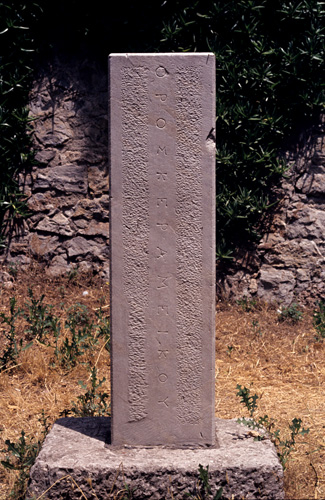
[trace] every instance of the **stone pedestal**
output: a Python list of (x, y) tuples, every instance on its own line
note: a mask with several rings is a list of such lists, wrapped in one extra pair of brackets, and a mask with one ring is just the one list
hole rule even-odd
[(51, 500), (62, 498), (66, 500), (76, 500), (82, 498), (104, 500), (116, 498), (124, 498), (121, 492), (124, 491), (127, 499), (127, 488), (132, 491), (132, 500), (150, 499), (155, 500), (178, 500), (186, 498), (185, 493), (195, 494), (198, 483), (198, 475), (199, 464), (209, 468), (209, 481), (214, 495), (219, 488), (223, 488), (222, 499), (247, 500), (284, 500), (283, 483), (283, 472), (273, 445), (269, 440), (255, 441), (247, 428), (232, 420), (216, 419), (216, 444), (212, 447), (203, 447), (182, 448), (158, 446), (144, 447), (134, 447), (128, 446), (118, 447), (110, 445), (110, 417), (93, 417), (91, 418), (63, 418), (58, 420), (47, 437), (40, 453), (31, 471), (29, 493), (37, 498), (46, 491), (43, 498)]

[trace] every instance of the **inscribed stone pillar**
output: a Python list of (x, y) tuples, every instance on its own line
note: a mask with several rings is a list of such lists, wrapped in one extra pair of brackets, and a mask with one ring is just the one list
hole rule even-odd
[(212, 445), (215, 439), (214, 390), (215, 350), (215, 194), (214, 190), (215, 60), (212, 53), (156, 54), (112, 54), (109, 59), (110, 103), (111, 281), (112, 387), (112, 445)]

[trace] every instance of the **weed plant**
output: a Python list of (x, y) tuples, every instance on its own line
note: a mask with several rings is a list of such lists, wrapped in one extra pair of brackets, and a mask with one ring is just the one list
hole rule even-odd
[(248, 296), (245, 296), (240, 299), (237, 299), (236, 302), (243, 310), (243, 311), (248, 312), (255, 310), (257, 307), (257, 300), (252, 298), (250, 299), (246, 297)]
[(76, 365), (78, 358), (83, 355), (85, 351), (93, 347), (96, 342), (96, 338), (93, 335), (93, 323), (89, 321), (87, 313), (88, 313), (86, 306), (77, 303), (68, 310), (68, 316), (64, 326), (68, 332), (59, 346), (60, 330), (57, 324), (55, 352), (56, 360), (61, 366), (69, 369)]
[(6, 454), (5, 458), (1, 462), (2, 466), (10, 470), (19, 471), (17, 476), (9, 498), (16, 500), (26, 500), (26, 491), (30, 468), (34, 463), (41, 448), (43, 442), (49, 430), (48, 419), (44, 414), (43, 410), (39, 420), (42, 424), (43, 429), (42, 434), (42, 438), (38, 440), (32, 437), (27, 437), (24, 430), (22, 430), (18, 441), (14, 442), (9, 439), (5, 441), (6, 448), (0, 451)]
[(78, 402), (72, 402), (72, 408), (63, 410), (60, 415), (65, 417), (71, 415), (78, 417), (88, 417), (108, 415), (108, 407), (107, 400), (109, 399), (109, 395), (105, 392), (99, 390), (106, 379), (104, 378), (100, 380), (97, 379), (97, 371), (96, 367), (91, 368), (90, 387), (88, 387), (84, 382), (80, 381), (78, 382), (82, 389), (87, 392), (77, 397)]
[[(28, 291), (29, 298), (22, 309), (17, 307), (16, 297), (10, 297), (10, 316), (0, 312), (0, 317), (3, 326), (1, 330), (3, 348), (0, 357), (0, 372), (17, 362), (20, 353), (31, 347), (35, 340), (53, 349), (52, 367), (58, 365), (68, 370), (75, 366), (82, 355), (87, 351), (91, 350), (97, 345), (100, 338), (105, 340), (105, 349), (109, 350), (110, 330), (108, 317), (104, 316), (101, 308), (96, 313), (97, 323), (91, 322), (89, 311), (84, 304), (77, 303), (68, 309), (67, 318), (62, 328), (61, 319), (53, 313), (53, 307), (44, 303), (44, 294), (37, 299), (30, 287)], [(17, 318), (23, 318), (27, 325), (23, 335), (17, 333)]]
[(237, 396), (241, 398), (240, 402), (244, 404), (249, 413), (249, 419), (244, 418), (238, 419), (239, 423), (243, 424), (252, 429), (256, 429), (261, 432), (257, 432), (255, 438), (257, 440), (262, 440), (267, 435), (275, 445), (281, 463), (284, 469), (291, 453), (294, 450), (296, 442), (296, 438), (300, 435), (304, 435), (309, 433), (309, 429), (302, 428), (302, 420), (299, 418), (294, 418), (289, 426), (290, 437), (286, 439), (283, 439), (280, 434), (280, 430), (274, 430), (275, 425), (275, 421), (267, 415), (261, 417), (255, 418), (255, 413), (257, 409), (257, 401), (260, 397), (256, 394), (252, 395), (250, 389), (237, 384)]
[(104, 316), (102, 308), (99, 308), (99, 309), (96, 313), (97, 320), (98, 336), (104, 339), (105, 341), (105, 348), (109, 353), (110, 351), (110, 321), (108, 316)]
[(51, 312), (51, 307), (43, 303), (45, 295), (41, 295), (40, 298), (35, 298), (33, 292), (32, 288), (28, 288), (28, 292), (29, 300), (25, 304), (25, 308), (24, 317), (26, 321), (29, 326), (26, 332), (29, 333), (32, 339), (36, 339), (42, 343), (44, 343), (45, 339), (48, 335), (53, 329), (53, 322), (54, 318)]
[(321, 342), (325, 339), (325, 301), (320, 300), (317, 304), (313, 314), (313, 325), (316, 331), (315, 340)]
[(222, 500), (223, 487), (219, 488), (213, 496), (212, 490), (209, 479), (209, 466), (204, 467), (200, 463), (198, 471), (199, 475), (198, 482), (194, 489), (194, 494), (189, 494), (185, 496), (192, 500), (206, 500), (210, 499), (215, 500)]
[(260, 325), (258, 320), (253, 320), (252, 323), (254, 333), (256, 336), (263, 337), (264, 333)]
[(294, 324), (298, 322), (302, 319), (303, 315), (302, 311), (299, 308), (298, 304), (294, 302), (289, 306), (285, 307), (280, 306), (278, 310), (278, 317), (279, 321), (288, 321)]
[(2, 328), (1, 331), (4, 340), (3, 344), (3, 348), (2, 352), (0, 356), (0, 371), (4, 370), (8, 368), (16, 362), (21, 352), (22, 352), (32, 346), (32, 342), (26, 343), (21, 337), (18, 341), (16, 327), (16, 319), (20, 316), (21, 312), (20, 308), (16, 308), (16, 301), (15, 297), (10, 297), (10, 315), (8, 316), (4, 313), (0, 313), (0, 317), (4, 326), (5, 324), (7, 328)]

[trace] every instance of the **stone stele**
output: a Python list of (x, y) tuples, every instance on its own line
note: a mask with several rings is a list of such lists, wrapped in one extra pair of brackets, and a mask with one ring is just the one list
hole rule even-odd
[(215, 324), (215, 149), (214, 136), (215, 114), (215, 59), (213, 53), (188, 53), (184, 54), (112, 54), (109, 59), (110, 83), (110, 127), (111, 265), (112, 404), (112, 445), (212, 445), (215, 439), (214, 418)]
[(233, 420), (221, 420), (214, 417), (214, 163), (214, 58), (212, 54), (121, 54), (110, 56), (111, 242), (112, 274), (111, 278), (112, 334), (112, 417), (62, 418), (54, 424), (31, 471), (28, 494), (38, 498), (77, 500), (81, 498), (113, 499), (132, 496), (134, 500), (184, 499), (198, 497), (199, 464), (208, 469), (212, 494), (227, 500), (284, 500), (283, 472), (273, 444), (268, 438), (256, 442), (250, 430)]

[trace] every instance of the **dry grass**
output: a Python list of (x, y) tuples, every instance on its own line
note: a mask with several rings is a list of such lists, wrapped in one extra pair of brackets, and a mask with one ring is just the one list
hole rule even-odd
[[(310, 427), (310, 434), (300, 438), (288, 464), (285, 474), (286, 499), (325, 499), (325, 401), (324, 397), (325, 375), (324, 359), (325, 343), (315, 342), (312, 321), (312, 311), (306, 309), (300, 323), (279, 322), (276, 308), (268, 305), (256, 305), (249, 312), (239, 305), (221, 302), (217, 305), (216, 324), (216, 416), (223, 418), (234, 418), (247, 415), (236, 394), (236, 384), (246, 386), (259, 395), (258, 415), (266, 414), (276, 420), (276, 426), (284, 437), (288, 435), (288, 425), (294, 417), (302, 418), (304, 427)], [(54, 350), (36, 342), (33, 347), (23, 353), (15, 366), (0, 374), (0, 448), (4, 448), (4, 440), (17, 441), (23, 428), (28, 435), (40, 438), (43, 427), (39, 421), (42, 409), (52, 423), (63, 409), (69, 408), (81, 391), (78, 380), (87, 380), (89, 373), (82, 363), (70, 370), (49, 367)], [(102, 306), (108, 313), (108, 285), (89, 275), (78, 275), (73, 279), (63, 278), (55, 280), (48, 278), (36, 267), (26, 272), (18, 272), (11, 289), (2, 288), (0, 298), (0, 312), (8, 312), (9, 298), (14, 295), (21, 308), (28, 298), (28, 287), (32, 286), (35, 298), (45, 293), (44, 302), (53, 306), (53, 312), (64, 320), (67, 309), (78, 302), (86, 305), (95, 319), (95, 311)], [(103, 390), (109, 393), (109, 357), (101, 342), (94, 351), (85, 355), (83, 361), (97, 365), (99, 377), (107, 377)], [(7, 499), (15, 479), (15, 473), (0, 467), (0, 499)], [(20, 329), (22, 336), (26, 327), (21, 318)], [(84, 291), (88, 292), (88, 296), (83, 296)]]
[(297, 325), (279, 321), (276, 308), (264, 305), (248, 312), (243, 311), (242, 307), (229, 304), (219, 304), (216, 316), (217, 320), (216, 404), (216, 414), (223, 418), (233, 418), (247, 415), (235, 395), (236, 384), (245, 385), (260, 396), (258, 414), (262, 416), (266, 414), (276, 420), (276, 428), (281, 430), (283, 436), (288, 435), (288, 425), (295, 417), (303, 419), (303, 427), (310, 427), (310, 433), (302, 438), (298, 438), (298, 444), (288, 463), (285, 475), (286, 499), (325, 499), (325, 441), (324, 437), (325, 419), (325, 403), (324, 392), (325, 374), (324, 359), (325, 345), (314, 341), (315, 332), (312, 325), (312, 311), (305, 309), (303, 318)]

